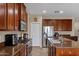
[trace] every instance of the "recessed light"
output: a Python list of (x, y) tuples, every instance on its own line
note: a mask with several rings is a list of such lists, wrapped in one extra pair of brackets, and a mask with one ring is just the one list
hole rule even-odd
[(63, 13), (63, 11), (60, 11), (60, 13)]
[(41, 11), (44, 13), (46, 13), (46, 10)]

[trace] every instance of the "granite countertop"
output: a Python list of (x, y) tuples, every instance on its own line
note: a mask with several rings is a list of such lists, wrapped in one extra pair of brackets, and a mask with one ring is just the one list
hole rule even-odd
[[(74, 41), (70, 39), (66, 38), (63, 38), (63, 42), (60, 41), (59, 43), (53, 43), (50, 39), (49, 41), (52, 47), (53, 46), (54, 46), (58, 48), (79, 48), (79, 42), (78, 41)], [(58, 41), (59, 41), (59, 40), (58, 39)]]
[(18, 45), (14, 46), (7, 46), (0, 49), (0, 56), (11, 56), (15, 55), (18, 51), (21, 51), (19, 50), (25, 46), (25, 44), (23, 43), (19, 43)]

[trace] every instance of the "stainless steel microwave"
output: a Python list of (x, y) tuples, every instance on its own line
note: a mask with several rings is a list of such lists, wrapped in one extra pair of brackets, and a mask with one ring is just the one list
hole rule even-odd
[(20, 28), (19, 26), (20, 31), (25, 31), (26, 29), (26, 22), (23, 20), (21, 20), (20, 23)]
[(5, 37), (5, 46), (11, 46), (19, 44), (18, 43), (18, 39), (17, 34), (6, 34)]

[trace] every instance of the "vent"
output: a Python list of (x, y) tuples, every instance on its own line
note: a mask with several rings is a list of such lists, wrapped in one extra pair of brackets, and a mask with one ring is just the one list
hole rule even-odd
[(54, 13), (59, 14), (63, 13), (63, 11), (54, 11)]

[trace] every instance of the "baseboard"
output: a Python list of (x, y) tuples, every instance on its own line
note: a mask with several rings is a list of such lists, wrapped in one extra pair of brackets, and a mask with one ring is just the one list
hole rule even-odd
[(41, 46), (31, 46), (34, 48), (39, 48)]

